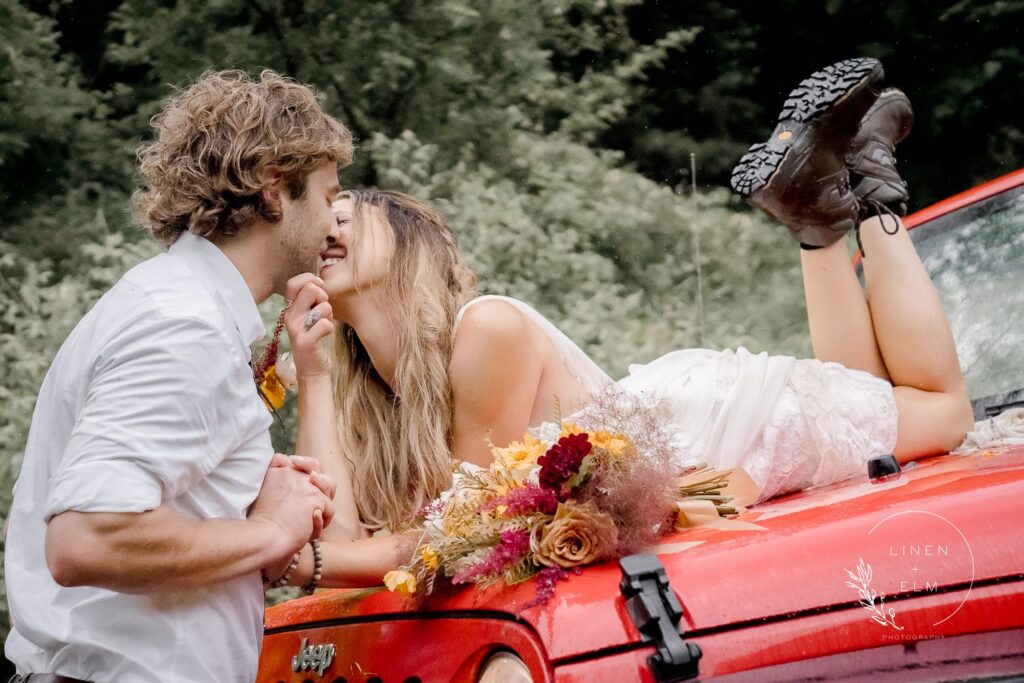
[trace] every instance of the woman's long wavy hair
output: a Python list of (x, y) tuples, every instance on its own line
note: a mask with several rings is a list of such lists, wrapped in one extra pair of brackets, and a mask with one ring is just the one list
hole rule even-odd
[(352, 467), (355, 495), (363, 522), (368, 528), (398, 530), (408, 525), (423, 505), (452, 484), (452, 393), (447, 372), (453, 349), (455, 319), (460, 308), (476, 295), (477, 278), (467, 265), (455, 237), (441, 214), (428, 203), (395, 191), (345, 191), (341, 196), (352, 201), (353, 240), (359, 240), (370, 211), (378, 210), (392, 231), (395, 248), (381, 292), (398, 330), (397, 357), (392, 386), (388, 386), (374, 368), (367, 351), (353, 328), (343, 322), (335, 337), (336, 403), (339, 414), (338, 427), (342, 448)]

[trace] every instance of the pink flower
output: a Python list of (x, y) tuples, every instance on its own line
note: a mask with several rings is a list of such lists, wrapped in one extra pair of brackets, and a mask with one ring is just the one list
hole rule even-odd
[(428, 517), (432, 515), (436, 515), (441, 513), (444, 507), (444, 502), (440, 496), (424, 504), (417, 514), (417, 516), (424, 517)]
[(514, 488), (507, 494), (494, 499), (488, 503), (486, 509), (492, 509), (502, 506), (506, 508), (502, 515), (510, 517), (537, 512), (551, 515), (555, 513), (559, 502), (555, 492), (549, 489), (543, 488), (532, 482), (526, 482), (523, 486)]
[(477, 563), (463, 569), (455, 574), (452, 578), (452, 584), (458, 584), (467, 583), (483, 576), (500, 574), (510, 566), (521, 560), (530, 551), (530, 531), (519, 529), (508, 529), (500, 531), (500, 541), (484, 559)]
[(538, 572), (535, 579), (536, 595), (535, 597), (517, 610), (517, 614), (522, 612), (532, 607), (544, 605), (552, 598), (556, 590), (557, 583), (568, 579), (568, 572), (560, 567), (545, 567)]

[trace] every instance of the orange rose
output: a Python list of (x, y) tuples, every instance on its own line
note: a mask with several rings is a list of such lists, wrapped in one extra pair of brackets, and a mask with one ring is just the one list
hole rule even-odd
[(536, 553), (537, 561), (544, 565), (571, 568), (592, 563), (610, 556), (618, 543), (617, 529), (611, 517), (598, 509), (590, 502), (583, 504), (560, 504), (554, 519), (543, 528)]

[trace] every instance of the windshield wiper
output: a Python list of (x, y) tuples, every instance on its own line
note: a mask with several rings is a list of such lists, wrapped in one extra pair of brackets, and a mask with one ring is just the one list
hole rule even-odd
[(983, 420), (997, 415), (1008, 409), (1018, 407), (1024, 407), (1024, 389), (1018, 389), (1012, 391), (985, 397), (973, 400), (972, 403), (976, 420)]

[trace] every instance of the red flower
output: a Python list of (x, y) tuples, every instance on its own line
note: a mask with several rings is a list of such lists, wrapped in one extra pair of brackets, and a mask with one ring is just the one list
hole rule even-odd
[(560, 501), (566, 501), (572, 492), (564, 485), (570, 479), (577, 474), (584, 459), (593, 449), (586, 433), (581, 433), (563, 437), (538, 459), (538, 463), (541, 467), (539, 474), (539, 482), (542, 487), (555, 491)]

